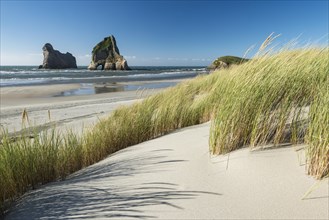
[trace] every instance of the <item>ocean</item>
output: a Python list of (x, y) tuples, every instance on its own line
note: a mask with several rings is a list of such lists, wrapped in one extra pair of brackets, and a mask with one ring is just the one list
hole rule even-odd
[(137, 81), (146, 81), (163, 80), (178, 79), (191, 78), (201, 74), (206, 74), (208, 73), (205, 67), (175, 67), (169, 66), (165, 67), (147, 66), (130, 67), (133, 69), (129, 71), (110, 71), (98, 70), (92, 71), (88, 70), (86, 66), (82, 66), (75, 69), (69, 69), (51, 70), (39, 69), (35, 66), (0, 66), (0, 87), (18, 86), (39, 85), (58, 84), (79, 83), (83, 84), (104, 83), (115, 83)]

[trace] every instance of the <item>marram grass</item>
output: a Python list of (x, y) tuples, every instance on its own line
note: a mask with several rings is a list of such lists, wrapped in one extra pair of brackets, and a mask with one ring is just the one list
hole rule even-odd
[(68, 175), (82, 168), (92, 164), (121, 149), (168, 133), (176, 129), (201, 123), (211, 120), (210, 141), (210, 151), (215, 154), (226, 153), (245, 146), (255, 147), (270, 143), (277, 145), (284, 142), (289, 142), (293, 144), (306, 143), (306, 154), (308, 173), (318, 178), (323, 178), (329, 176), (329, 63), (329, 48), (309, 48), (291, 51), (283, 51), (274, 55), (267, 55), (255, 58), (246, 63), (186, 81), (180, 84), (132, 105), (118, 108), (106, 119), (102, 120), (92, 129), (80, 137), (71, 132), (63, 134), (53, 131), (43, 132), (32, 139), (23, 136), (14, 142), (4, 132), (0, 148), (0, 210), (2, 215), (11, 202), (26, 191), (37, 187), (41, 184), (62, 179)]
[[(311, 49), (295, 51), (285, 51), (273, 56), (260, 58), (252, 61), (246, 65), (242, 65), (230, 70), (222, 72), (222, 79), (217, 82), (223, 86), (216, 87), (214, 94), (222, 97), (218, 108), (214, 109), (214, 117), (211, 128), (210, 148), (213, 153), (226, 153), (244, 146), (252, 147), (272, 143), (276, 145), (284, 142), (299, 143), (308, 143), (307, 151), (308, 169), (309, 173), (320, 178), (328, 176), (328, 158), (329, 152), (328, 131), (329, 121), (328, 96), (329, 63), (328, 48), (324, 49)], [(307, 128), (308, 132), (307, 140), (304, 139)], [(307, 113), (308, 108), (312, 109)]]
[(306, 151), (307, 160), (308, 168), (308, 174), (315, 175), (320, 178), (322, 177), (329, 176), (329, 77), (327, 76), (325, 81), (316, 87), (317, 92), (313, 102), (310, 107), (309, 120), (310, 120), (308, 132), (306, 138), (306, 143), (308, 143), (308, 147)]

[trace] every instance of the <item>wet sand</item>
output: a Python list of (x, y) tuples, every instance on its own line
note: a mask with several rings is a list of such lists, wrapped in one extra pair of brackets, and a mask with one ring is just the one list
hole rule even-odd
[[(140, 100), (164, 89), (165, 88), (145, 89), (138, 90), (138, 86), (149, 82), (135, 82), (122, 85), (111, 85), (117, 88), (129, 85), (133, 85), (137, 90), (110, 92), (102, 92), (98, 94), (76, 95), (62, 95), (65, 93), (69, 93), (73, 91), (79, 91), (83, 86), (80, 84), (71, 84), (39, 86), (30, 86), (4, 87), (0, 88), (1, 92), (0, 113), (0, 126), (8, 130), (9, 133), (19, 133), (25, 127), (33, 127), (38, 130), (42, 130), (54, 127), (64, 129), (72, 129), (77, 132), (81, 133), (83, 129), (91, 127), (101, 118), (106, 116), (120, 105), (129, 105), (136, 101)], [(22, 122), (22, 113), (26, 109), (29, 121)], [(104, 87), (109, 85), (100, 85)], [(48, 113), (50, 113), (50, 119)], [(173, 81), (177, 83), (178, 81)]]

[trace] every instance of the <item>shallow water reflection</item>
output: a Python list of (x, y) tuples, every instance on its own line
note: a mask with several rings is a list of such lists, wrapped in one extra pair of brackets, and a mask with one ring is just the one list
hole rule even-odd
[(178, 83), (176, 82), (156, 82), (152, 83), (148, 83), (130, 84), (127, 85), (114, 83), (109, 83), (87, 84), (81, 84), (81, 87), (77, 89), (72, 90), (64, 91), (57, 95), (56, 96), (56, 97), (61, 96), (68, 96), (85, 95), (89, 95), (105, 93), (117, 92), (128, 91), (134, 91), (148, 89), (154, 89), (165, 88), (169, 87), (174, 86)]

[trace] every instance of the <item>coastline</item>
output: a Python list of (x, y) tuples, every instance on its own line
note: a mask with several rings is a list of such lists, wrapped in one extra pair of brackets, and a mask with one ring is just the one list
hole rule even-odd
[(16, 1), (0, 0), (1, 23), (0, 50), (0, 220), (103, 220), (107, 219), (170, 220), (242, 219), (257, 220), (329, 220), (329, 1), (189, 1)]

